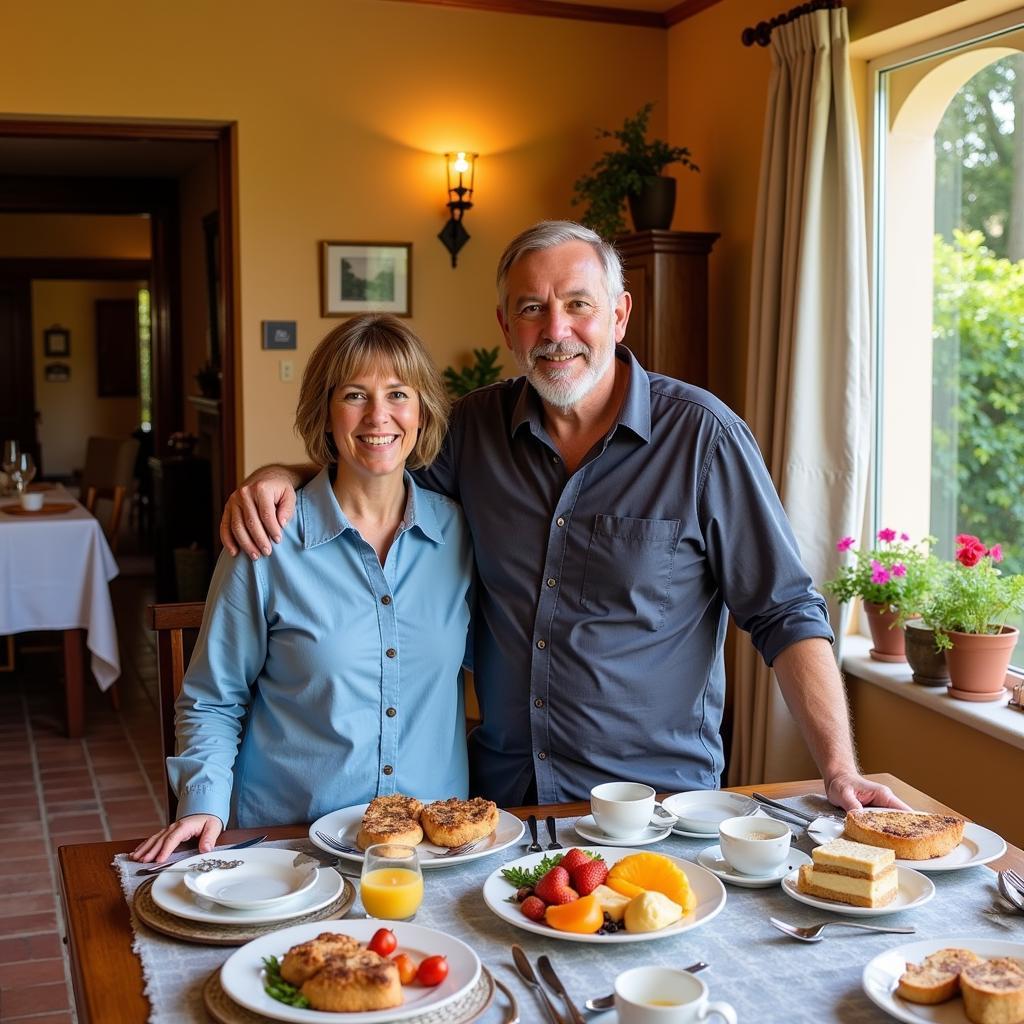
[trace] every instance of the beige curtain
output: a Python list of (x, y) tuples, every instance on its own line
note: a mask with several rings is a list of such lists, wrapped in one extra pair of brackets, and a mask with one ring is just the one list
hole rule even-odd
[[(835, 539), (847, 532), (858, 536), (866, 497), (871, 425), (871, 361), (863, 172), (849, 66), (847, 12), (842, 9), (809, 13), (773, 30), (771, 46), (773, 65), (766, 116), (753, 253), (746, 414), (789, 515), (806, 564), (819, 587), (838, 567)], [(736, 630), (733, 654), (733, 741), (728, 784), (735, 785), (818, 776), (772, 676), (744, 634)], [(833, 601), (829, 612), (838, 636), (843, 626)]]

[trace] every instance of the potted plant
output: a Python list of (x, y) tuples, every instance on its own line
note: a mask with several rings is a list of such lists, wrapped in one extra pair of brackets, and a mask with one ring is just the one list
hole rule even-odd
[(957, 538), (957, 557), (944, 571), (923, 611), (923, 621), (934, 629), (937, 647), (944, 649), (950, 677), (950, 694), (960, 699), (976, 701), (998, 700), (1005, 695), (1005, 680), (1011, 657), (1019, 636), (1019, 630), (1005, 623), (1011, 615), (1024, 611), (1024, 575), (1003, 575), (997, 567), (1003, 556), (999, 543), (987, 548), (976, 536), (961, 533)]
[(607, 240), (626, 230), (622, 209), (623, 200), (628, 199), (635, 231), (670, 228), (675, 202), (676, 180), (662, 174), (665, 167), (677, 162), (695, 172), (700, 169), (692, 162), (688, 148), (670, 146), (662, 140), (647, 141), (646, 134), (653, 103), (646, 103), (634, 117), (626, 117), (622, 129), (597, 131), (597, 138), (615, 138), (620, 148), (604, 153), (587, 173), (574, 183), (573, 204), (587, 203), (582, 221)]
[(938, 562), (929, 552), (935, 538), (927, 537), (917, 544), (911, 544), (909, 535), (885, 527), (877, 533), (878, 546), (868, 549), (854, 549), (855, 539), (849, 536), (841, 538), (836, 545), (838, 552), (852, 554), (853, 562), (841, 568), (835, 578), (824, 584), (843, 604), (861, 597), (871, 633), (873, 644), (870, 654), (876, 661), (905, 661), (904, 623), (919, 614), (927, 596)]
[(501, 369), (499, 358), (501, 353), (497, 346), (491, 349), (477, 348), (473, 350), (474, 362), (470, 365), (458, 370), (453, 366), (447, 366), (443, 372), (446, 389), (454, 399), (499, 380)]

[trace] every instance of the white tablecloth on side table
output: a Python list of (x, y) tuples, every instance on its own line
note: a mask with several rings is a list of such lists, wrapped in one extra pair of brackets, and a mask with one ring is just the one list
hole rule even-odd
[[(4, 506), (16, 505), (18, 501), (2, 500), (0, 504), (0, 635), (42, 630), (85, 629), (92, 670), (101, 690), (107, 690), (121, 674), (115, 622), (108, 584), (118, 573), (117, 565), (98, 521), (79, 504), (66, 513), (49, 516), (11, 516), (2, 511)], [(70, 502), (69, 494), (58, 489), (45, 494), (46, 503)]]

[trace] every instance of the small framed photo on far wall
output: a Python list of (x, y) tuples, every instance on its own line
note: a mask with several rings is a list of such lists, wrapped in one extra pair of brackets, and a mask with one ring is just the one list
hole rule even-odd
[(324, 241), (321, 245), (321, 315), (325, 317), (342, 317), (364, 312), (388, 312), (400, 317), (411, 317), (411, 243), (379, 242), (346, 242)]
[(66, 358), (70, 356), (70, 330), (56, 325), (44, 330), (43, 338), (44, 342), (44, 356), (49, 357)]

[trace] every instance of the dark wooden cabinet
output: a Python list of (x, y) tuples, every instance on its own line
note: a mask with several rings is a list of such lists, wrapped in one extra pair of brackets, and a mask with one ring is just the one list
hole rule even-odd
[[(210, 517), (211, 501), (211, 477), (209, 460), (202, 458), (169, 455), (149, 458), (154, 512), (155, 595), (159, 602), (203, 600), (211, 568), (212, 533)], [(184, 586), (184, 574), (191, 576)]]
[(624, 341), (644, 368), (703, 387), (708, 387), (708, 260), (713, 244), (721, 236), (711, 233), (650, 230), (617, 237), (616, 245), (624, 261), (627, 288), (633, 297), (633, 308)]

